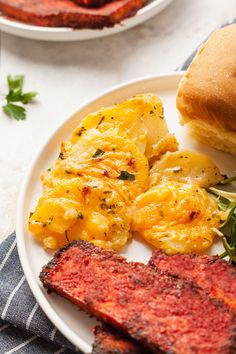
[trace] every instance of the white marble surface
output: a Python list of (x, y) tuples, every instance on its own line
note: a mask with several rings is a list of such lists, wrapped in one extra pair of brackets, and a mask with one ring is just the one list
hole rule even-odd
[(157, 16), (140, 26), (123, 33), (102, 39), (83, 42), (65, 43), (46, 43), (22, 39), (1, 33), (0, 90), (1, 96), (6, 90), (6, 74), (26, 74), (26, 89), (33, 89), (39, 92), (38, 100), (35, 104), (28, 106), (28, 119), (21, 122), (11, 120), (1, 113), (0, 120), (0, 240), (14, 230), (17, 198), (22, 179), (29, 163), (38, 148), (57, 125), (64, 120), (88, 99), (115, 85), (134, 78), (166, 72), (175, 70), (205, 37), (211, 31), (222, 23), (236, 16), (236, 0), (175, 0), (170, 6)]

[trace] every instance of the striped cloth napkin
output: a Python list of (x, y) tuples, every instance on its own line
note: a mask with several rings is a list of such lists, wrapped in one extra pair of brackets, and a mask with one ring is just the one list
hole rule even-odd
[[(15, 232), (0, 244), (0, 354), (10, 354), (14, 353), (21, 354), (65, 354), (82, 353), (75, 348), (56, 328), (48, 319), (37, 303), (31, 292), (22, 270), (18, 256), (17, 250)], [(184, 70), (187, 69), (193, 58), (196, 53), (196, 50), (178, 69)], [(225, 26), (236, 21), (236, 20), (223, 24)]]
[(37, 303), (31, 292), (22, 270), (18, 255), (16, 243), (16, 236), (14, 232), (5, 240), (0, 244), (0, 354), (22, 353), (26, 354), (61, 354), (71, 354), (76, 353), (75, 348), (56, 328), (48, 319)]

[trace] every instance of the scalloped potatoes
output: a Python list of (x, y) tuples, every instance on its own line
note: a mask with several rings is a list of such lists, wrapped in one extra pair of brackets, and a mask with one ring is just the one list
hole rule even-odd
[(219, 227), (222, 214), (219, 210), (217, 204), (208, 194), (204, 189), (200, 188), (196, 184), (184, 183), (173, 181), (164, 181), (157, 186), (152, 188), (145, 193), (137, 197), (132, 210), (134, 216), (132, 220), (132, 230), (138, 232), (146, 241), (154, 246), (163, 250), (168, 254), (181, 253), (202, 252), (212, 244), (215, 234), (211, 229)]
[[(163, 108), (160, 100), (152, 94), (144, 94), (112, 107), (104, 108), (97, 112), (86, 117), (75, 130), (70, 141), (62, 142), (59, 157), (50, 169), (43, 174), (42, 179), (44, 192), (29, 220), (29, 229), (46, 248), (55, 249), (72, 240), (77, 239), (87, 240), (101, 247), (117, 249), (125, 245), (130, 237), (130, 219), (128, 208), (137, 196), (147, 190), (149, 169), (147, 156), (143, 153), (147, 150), (151, 153), (152, 143), (162, 138), (168, 131), (166, 123), (163, 118)], [(151, 121), (157, 129), (151, 133)]]
[(178, 143), (174, 135), (168, 134), (168, 130), (163, 114), (162, 102), (153, 93), (136, 96), (120, 104), (102, 109), (85, 117), (74, 131), (71, 140), (62, 143), (59, 157), (52, 166), (42, 176), (43, 194), (29, 220), (29, 229), (46, 249), (55, 249), (72, 240), (82, 239), (104, 248), (118, 249), (124, 246), (132, 236), (132, 232), (137, 232), (149, 243), (164, 250), (169, 254), (176, 253), (202, 252), (212, 244), (214, 236), (212, 229), (219, 226), (221, 215), (216, 204), (201, 187), (207, 187), (222, 180), (219, 170), (209, 158), (202, 154), (186, 150), (178, 150)]
[(88, 131), (93, 128), (102, 133), (110, 131), (109, 132), (115, 135), (120, 135), (129, 137), (145, 155), (149, 160), (155, 153), (155, 144), (168, 133), (168, 128), (164, 116), (163, 106), (161, 100), (153, 94), (147, 93), (148, 94), (136, 95), (128, 100), (114, 106), (103, 108), (96, 112), (89, 115), (83, 119), (78, 127), (74, 130), (71, 140), (72, 145), (77, 142), (82, 133), (84, 134)]
[(131, 236), (130, 231), (130, 219), (127, 213), (127, 206), (118, 193), (109, 182), (96, 178), (82, 178), (72, 177), (69, 179), (64, 178), (55, 180), (53, 186), (40, 198), (35, 211), (31, 216), (29, 220), (29, 229), (46, 248), (54, 249), (59, 247), (72, 240), (81, 239), (89, 241), (100, 247), (117, 249), (125, 245)]
[(217, 166), (210, 160), (208, 156), (194, 151), (186, 150), (182, 150), (174, 152), (168, 152), (162, 156), (161, 156), (160, 160), (156, 161), (150, 171), (150, 186), (154, 186), (159, 184), (164, 180), (177, 181), (185, 183), (194, 183), (201, 187), (207, 188), (212, 185), (219, 183), (223, 178)]

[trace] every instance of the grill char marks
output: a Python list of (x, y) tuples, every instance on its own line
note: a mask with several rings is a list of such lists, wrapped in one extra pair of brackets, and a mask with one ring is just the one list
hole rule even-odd
[(157, 250), (153, 252), (149, 265), (161, 271), (173, 276), (174, 275), (180, 278), (192, 281), (200, 288), (204, 291), (211, 297), (221, 300), (235, 312), (236, 312), (236, 268), (225, 261), (220, 259), (216, 256), (208, 256), (186, 255), (178, 254), (170, 256), (165, 255), (162, 251)]
[(6, 16), (27, 23), (39, 26), (54, 27), (69, 27), (81, 29), (83, 28), (100, 29), (107, 27), (111, 27), (120, 22), (124, 19), (134, 15), (138, 10), (146, 4), (147, 0), (116, 0), (109, 2), (98, 8), (86, 8), (77, 4), (71, 0), (4, 0), (0, 0), (0, 11)]
[(112, 251), (103, 250), (83, 241), (75, 241), (57, 253), (53, 260), (43, 268), (40, 278), (46, 288), (52, 290), (76, 304), (90, 314), (120, 330), (150, 349), (154, 353), (159, 353), (160, 349), (165, 352), (179, 354), (232, 354), (236, 352), (235, 339), (235, 317), (222, 302), (209, 299), (204, 293), (200, 293), (197, 287), (192, 282), (181, 279), (160, 272), (154, 268), (140, 263), (128, 263), (125, 258), (117, 255)]

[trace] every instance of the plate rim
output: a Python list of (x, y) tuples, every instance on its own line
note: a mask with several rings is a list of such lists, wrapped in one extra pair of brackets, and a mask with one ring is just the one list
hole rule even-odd
[(185, 71), (175, 71), (173, 72), (169, 72), (157, 75), (146, 76), (127, 81), (121, 84), (112, 87), (86, 101), (84, 104), (79, 106), (77, 110), (57, 126), (55, 128), (44, 141), (34, 155), (27, 169), (22, 182), (21, 185), (17, 203), (16, 220), (16, 232), (17, 248), (21, 265), (27, 282), (36, 300), (47, 317), (64, 336), (73, 344), (85, 353), (90, 353), (91, 347), (83, 339), (79, 338), (77, 334), (71, 329), (65, 328), (64, 323), (60, 316), (53, 309), (43, 293), (39, 291), (39, 286), (35, 277), (31, 269), (25, 245), (25, 236), (24, 232), (25, 226), (25, 221), (21, 216), (21, 212), (24, 208), (25, 197), (27, 190), (30, 177), (33, 172), (37, 162), (45, 148), (59, 131), (77, 114), (82, 110), (96, 101), (106, 96), (122, 89), (128, 88), (130, 86), (140, 84), (146, 81), (150, 81), (164, 79), (177, 78), (181, 79)]
[[(72, 38), (66, 41), (78, 40), (83, 40), (94, 39), (100, 37), (106, 36), (121, 32), (128, 29), (140, 24), (149, 18), (141, 20), (141, 22), (133, 23), (134, 18), (143, 17), (155, 9), (161, 8), (160, 11), (164, 10), (164, 8), (171, 4), (175, 0), (153, 0), (153, 1), (143, 6), (142, 8), (138, 10), (136, 14), (123, 20), (122, 22), (117, 24), (113, 27), (105, 27), (101, 30), (97, 29), (75, 29), (67, 27), (50, 27), (38, 26), (21, 22), (16, 20), (12, 20), (0, 13), (0, 27), (4, 32), (11, 33), (4, 30), (1, 25), (9, 27), (14, 31), (15, 30), (22, 31), (30, 33), (30, 32), (37, 36), (41, 34), (43, 35), (48, 34), (58, 36), (56, 35), (65, 34), (71, 35), (76, 33), (81, 35), (85, 34), (85, 37), (77, 38), (78, 39)], [(44, 41), (53, 41), (52, 39), (44, 39)], [(59, 38), (53, 40), (56, 41), (60, 41)], [(34, 38), (25, 36), (24, 38)], [(95, 36), (98, 33), (102, 35)], [(40, 40), (38, 37), (34, 39)], [(24, 36), (19, 34), (22, 38)], [(65, 41), (63, 38), (61, 41)], [(153, 16), (156, 14), (154, 12)], [(104, 30), (103, 34), (102, 33), (103, 29)]]

